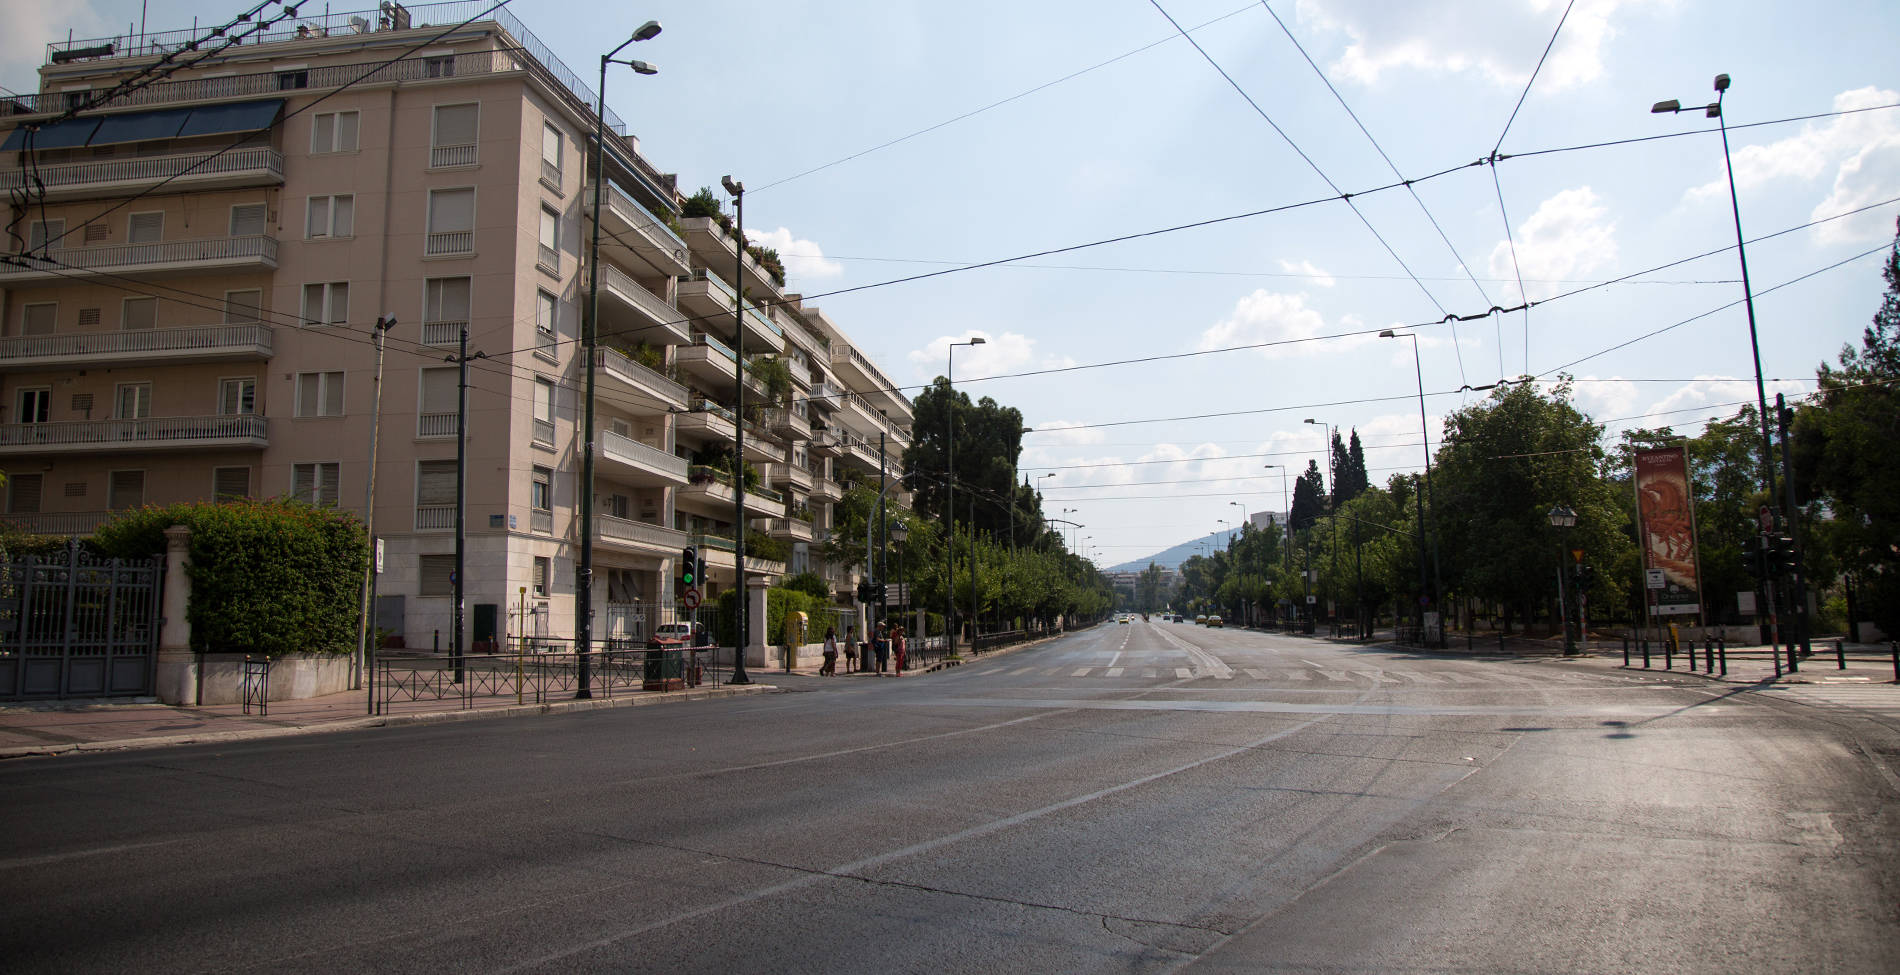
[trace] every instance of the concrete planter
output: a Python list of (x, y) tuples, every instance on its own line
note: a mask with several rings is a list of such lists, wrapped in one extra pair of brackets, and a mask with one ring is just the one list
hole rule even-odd
[[(244, 656), (240, 654), (198, 654), (186, 651), (160, 651), (155, 674), (156, 694), (163, 703), (175, 705), (206, 705), (243, 703)], [(267, 699), (274, 701), (307, 699), (351, 689), (352, 657), (345, 655), (298, 653), (271, 657)]]

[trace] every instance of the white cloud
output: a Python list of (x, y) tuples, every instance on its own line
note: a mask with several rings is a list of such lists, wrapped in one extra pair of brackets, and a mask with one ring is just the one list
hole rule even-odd
[(1618, 377), (1603, 379), (1593, 376), (1579, 377), (1574, 387), (1574, 399), (1579, 408), (1599, 422), (1623, 417), (1634, 413), (1640, 394), (1636, 384)]
[[(1299, 342), (1326, 333), (1326, 322), (1318, 311), (1307, 306), (1305, 294), (1286, 294), (1260, 289), (1240, 299), (1231, 315), (1203, 332), (1197, 347), (1202, 351), (1277, 342), (1290, 344), (1268, 346), (1260, 350), (1265, 357), (1272, 358), (1290, 354), (1337, 350), (1366, 341), (1364, 336), (1321, 342)], [(1340, 330), (1349, 330), (1357, 321), (1349, 317), (1340, 320)]]
[(1296, 263), (1282, 259), (1278, 262), (1286, 274), (1308, 278), (1312, 283), (1322, 287), (1335, 287), (1336, 279), (1329, 273), (1315, 266), (1308, 260), (1302, 260)]
[(1076, 365), (1075, 360), (1065, 356), (1036, 356), (1035, 339), (1016, 333), (995, 334), (979, 329), (973, 329), (961, 335), (937, 337), (922, 348), (909, 353), (907, 357), (920, 376), (939, 376), (948, 365), (948, 352), (950, 344), (967, 342), (972, 336), (981, 336), (985, 344), (974, 346), (958, 346), (956, 354), (956, 378), (962, 380), (986, 378), (1035, 368), (1062, 368)]
[(776, 250), (784, 263), (788, 278), (826, 278), (840, 276), (845, 269), (840, 262), (824, 258), (821, 248), (816, 243), (809, 240), (795, 238), (787, 228), (781, 227), (769, 232), (748, 229), (747, 236), (750, 241)]
[[(1772, 143), (1742, 146), (1732, 153), (1737, 191), (1757, 189), (1779, 181), (1811, 182), (1833, 175), (1832, 191), (1813, 208), (1811, 219), (1819, 219), (1900, 195), (1900, 118), (1888, 111), (1872, 111), (1806, 123), (1799, 133)], [(1884, 239), (1892, 230), (1892, 213), (1874, 212), (1821, 225), (1814, 230), (1817, 241), (1824, 244)], [(1837, 94), (1832, 104), (1837, 112), (1900, 102), (1900, 93), (1871, 86)], [(1712, 179), (1687, 191), (1684, 202), (1699, 204), (1726, 203), (1729, 186), (1724, 168), (1717, 166)]]
[[(1663, 415), (1679, 410), (1690, 410), (1719, 404), (1724, 414), (1731, 413), (1737, 408), (1731, 404), (1756, 401), (1756, 390), (1754, 380), (1719, 376), (1699, 376), (1649, 407), (1644, 418), (1637, 425), (1651, 427), (1666, 425), (1681, 425), (1699, 422), (1703, 417), (1684, 415)], [(1778, 392), (1790, 395), (1806, 392), (1803, 383), (1791, 380), (1769, 380), (1765, 382), (1766, 395), (1771, 398)]]
[(111, 32), (88, 0), (69, 0), (59, 3), (43, 3), (22, 0), (18, 2), (0, 3), (8, 29), (0, 34), (0, 83), (18, 93), (30, 93), (38, 90), (36, 70), (45, 60), (47, 42), (65, 38), (70, 28), (75, 38), (95, 37)]
[[(1564, 11), (1564, 0), (1463, 0), (1447, 4), (1393, 3), (1388, 0), (1300, 0), (1296, 11), (1302, 24), (1346, 34), (1351, 39), (1341, 57), (1329, 66), (1329, 73), (1370, 86), (1386, 72), (1397, 71), (1443, 74), (1474, 74), (1504, 88), (1524, 85)], [(1631, 0), (1581, 0), (1570, 12), (1536, 81), (1539, 92), (1555, 92), (1596, 80), (1603, 73), (1604, 47), (1615, 34), (1611, 16)]]
[[(1509, 291), (1515, 296), (1517, 269), (1526, 281), (1555, 281), (1615, 264), (1617, 253), (1614, 222), (1606, 219), (1607, 211), (1590, 187), (1585, 186), (1559, 192), (1541, 203), (1535, 212), (1518, 226), (1515, 236), (1515, 269), (1511, 240), (1500, 240), (1489, 256), (1489, 271), (1493, 277), (1510, 280)], [(1553, 283), (1545, 287), (1560, 287)]]

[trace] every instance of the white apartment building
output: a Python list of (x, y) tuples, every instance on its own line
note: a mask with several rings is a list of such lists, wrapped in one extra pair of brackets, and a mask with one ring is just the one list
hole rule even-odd
[[(641, 638), (677, 611), (673, 582), (680, 549), (693, 544), (708, 556), (709, 599), (734, 584), (735, 501), (729, 475), (714, 468), (744, 422), (746, 458), (761, 479), (745, 496), (745, 526), (785, 543), (785, 559), (747, 558), (753, 574), (824, 571), (847, 605), (855, 578), (815, 557), (847, 478), (877, 475), (879, 434), (893, 476), (908, 441), (912, 405), (827, 315), (803, 303), (748, 254), (737, 283), (738, 245), (712, 218), (681, 219), (677, 180), (652, 166), (610, 112), (604, 174), (592, 172), (595, 95), (506, 10), (450, 31), (486, 5), (448, 3), (288, 18), (167, 76), (67, 117), (67, 113), (201, 37), (190, 30), (51, 44), (38, 93), (0, 100), (0, 186), (13, 194), (0, 276), (0, 469), (7, 473), (5, 519), (38, 533), (85, 534), (117, 508), (232, 496), (293, 496), (366, 514), (372, 431), (377, 435), (373, 530), (386, 544), (376, 621), (413, 648), (450, 643), (460, 336), (469, 346), (466, 434), (466, 600), (474, 640), (499, 631), (571, 636), (581, 533), (593, 533), (595, 636)], [(595, 180), (602, 179), (594, 525), (580, 524), (587, 256)], [(734, 414), (739, 328), (747, 366), (772, 356), (790, 365), (791, 389), (768, 403), (766, 383), (750, 380), (745, 418)], [(373, 332), (391, 315), (378, 410)], [(735, 284), (748, 299), (735, 325)]]

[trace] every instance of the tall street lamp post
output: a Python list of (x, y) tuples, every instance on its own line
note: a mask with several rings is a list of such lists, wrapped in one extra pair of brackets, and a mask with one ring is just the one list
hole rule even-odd
[(981, 336), (974, 336), (967, 341), (949, 343), (946, 376), (950, 399), (946, 404), (946, 460), (945, 483), (947, 495), (944, 509), (946, 537), (946, 600), (948, 611), (946, 635), (951, 655), (955, 654), (957, 634), (956, 602), (954, 596), (954, 534), (954, 435), (957, 410), (954, 395), (954, 348), (961, 346), (973, 346), (986, 344), (986, 339)]
[(605, 95), (608, 64), (624, 64), (643, 76), (657, 74), (657, 68), (644, 61), (615, 59), (615, 55), (632, 43), (649, 40), (662, 33), (659, 21), (648, 21), (618, 46), (600, 58), (594, 137), (595, 159), (595, 186), (592, 203), (594, 220), (591, 235), (589, 259), (588, 310), (583, 328), (584, 386), (583, 452), (580, 497), (580, 554), (576, 582), (576, 698), (591, 699), (592, 575), (592, 540), (595, 529), (593, 514), (594, 475), (595, 467), (596, 356), (601, 223), (604, 189), (607, 179), (605, 167)]
[(1291, 499), (1287, 489), (1286, 475), (1287, 471), (1285, 464), (1265, 464), (1262, 469), (1278, 468), (1281, 474), (1284, 511), (1282, 518), (1282, 525), (1285, 544), (1283, 548), (1283, 570), (1290, 569), (1291, 555), (1293, 539), (1290, 521), (1291, 507)]
[[(1431, 502), (1431, 452), (1422, 385), (1422, 370), (1416, 333), (1401, 333), (1388, 329), (1380, 332), (1380, 337), (1410, 339), (1413, 345), (1422, 441), (1425, 461), (1425, 489), (1418, 499), (1418, 554), (1421, 591), (1429, 595), (1434, 612), (1442, 612), (1439, 606), (1440, 590), (1437, 563), (1435, 537), (1432, 546), (1432, 564), (1431, 587), (1427, 591), (1425, 509)], [(1421, 603), (1419, 617), (1422, 640), (1424, 631), (1424, 607)]]
[[(374, 510), (385, 344), (386, 333), (398, 323), (393, 314), (385, 314), (377, 319), (374, 332), (375, 360), (374, 393), (365, 504), (365, 529), (369, 544), (361, 601), (356, 668), (359, 688), (374, 682), (370, 670), (374, 665), (374, 626), (372, 622), (377, 566), (377, 549)], [(368, 705), (373, 714), (373, 693)]]
[[(1243, 625), (1252, 625), (1251, 612), (1253, 600), (1247, 598), (1243, 603), (1244, 616)], [(1243, 508), (1242, 529), (1241, 528), (1243, 538), (1245, 527), (1249, 522), (1249, 515), (1245, 504), (1238, 501), (1229, 501), (1230, 506), (1238, 506)]]
[[(1322, 426), (1327, 432), (1325, 449), (1327, 454), (1330, 488), (1327, 494), (1327, 509), (1329, 514), (1337, 515), (1338, 490), (1335, 452), (1333, 446), (1336, 436), (1335, 428), (1330, 422), (1307, 418), (1304, 423)], [(1332, 585), (1337, 588), (1337, 523), (1336, 518), (1332, 527), (1331, 566)], [(1336, 596), (1334, 605), (1329, 608), (1329, 616), (1336, 622)]]
[(744, 460), (745, 420), (744, 408), (746, 369), (743, 314), (745, 239), (743, 231), (743, 183), (725, 174), (721, 180), (724, 188), (734, 198), (736, 228), (734, 286), (735, 366), (735, 432), (733, 476), (735, 499), (735, 567), (738, 596), (736, 600), (737, 634), (735, 638), (735, 664), (729, 684), (744, 685), (751, 683), (745, 671), (745, 651), (749, 636), (749, 593), (746, 586), (746, 537)]
[(1577, 524), (1578, 517), (1575, 511), (1565, 506), (1551, 508), (1547, 515), (1548, 522), (1557, 530), (1559, 541), (1559, 557), (1557, 569), (1559, 594), (1559, 616), (1563, 628), (1564, 656), (1578, 655), (1577, 647), (1572, 638), (1564, 581), (1563, 540), (1566, 532)]

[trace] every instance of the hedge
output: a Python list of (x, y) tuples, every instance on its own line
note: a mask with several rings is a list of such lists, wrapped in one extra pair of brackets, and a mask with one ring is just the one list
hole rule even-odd
[(92, 541), (106, 556), (141, 557), (165, 553), (164, 529), (179, 524), (191, 528), (187, 568), (192, 592), (187, 610), (194, 651), (278, 654), (294, 652), (347, 653), (354, 649), (360, 608), (360, 588), (369, 551), (363, 526), (352, 514), (282, 499), (265, 501), (195, 502), (130, 510), (98, 527)]

